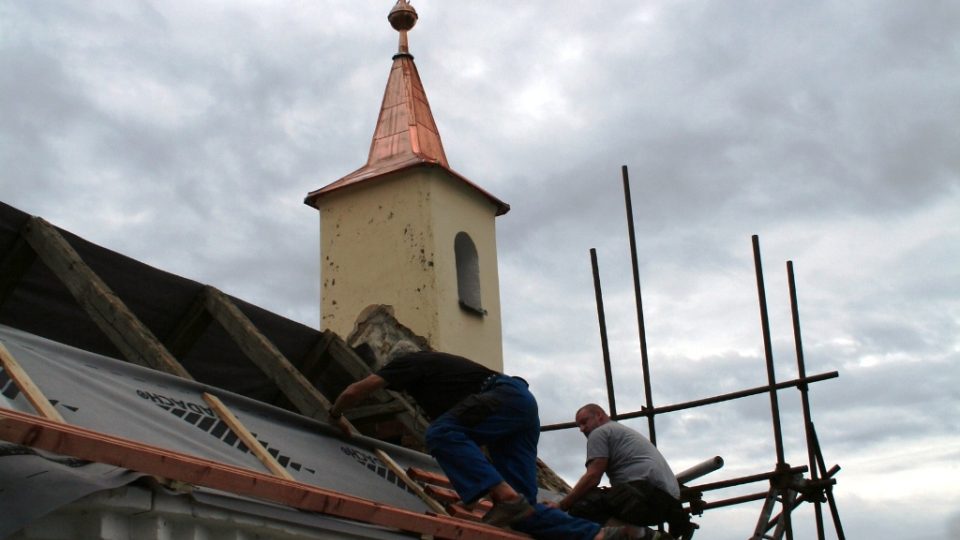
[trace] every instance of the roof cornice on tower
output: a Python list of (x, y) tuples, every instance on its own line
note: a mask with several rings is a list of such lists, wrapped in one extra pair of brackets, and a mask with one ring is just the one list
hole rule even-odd
[(439, 166), (490, 200), (497, 209), (497, 215), (505, 214), (510, 206), (496, 198), (451, 169), (447, 160), (440, 135), (437, 127), (413, 57), (409, 52), (407, 33), (416, 23), (418, 16), (407, 0), (398, 0), (388, 16), (391, 25), (400, 33), (398, 51), (393, 57), (393, 63), (384, 94), (367, 161), (363, 167), (332, 183), (308, 194), (304, 202), (311, 206), (317, 207), (317, 200), (327, 194), (345, 187), (378, 178), (391, 173), (418, 166)]
[(372, 166), (383, 162), (405, 161), (412, 158), (449, 167), (437, 126), (435, 122), (412, 55), (402, 52), (394, 55), (394, 61), (385, 91), (366, 166)]

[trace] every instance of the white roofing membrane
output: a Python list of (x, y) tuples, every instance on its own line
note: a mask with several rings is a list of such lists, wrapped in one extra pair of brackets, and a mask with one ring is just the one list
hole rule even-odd
[[(225, 425), (201, 397), (205, 391), (217, 396), (298, 482), (419, 512), (429, 510), (424, 503), (397, 479), (373, 453), (373, 446), (383, 449), (405, 469), (412, 466), (436, 472), (442, 472), (429, 456), (364, 437), (346, 440), (326, 424), (225, 391), (84, 351), (0, 325), (0, 341), (69, 424), (208, 459), (265, 473), (269, 472)], [(111, 466), (67, 458), (0, 441), (0, 525), (0, 538), (4, 538), (44, 515), (85, 496), (131, 483), (142, 475)], [(7, 373), (0, 370), (0, 406), (28, 413), (37, 414)], [(255, 506), (266, 512), (276, 506), (217, 493), (215, 498)], [(195, 499), (209, 490), (201, 490), (190, 496)]]

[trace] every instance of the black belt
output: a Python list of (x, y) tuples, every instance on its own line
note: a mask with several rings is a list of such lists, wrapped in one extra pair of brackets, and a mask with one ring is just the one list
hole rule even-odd
[(522, 382), (526, 385), (529, 386), (526, 380), (520, 377), (513, 376), (513, 377), (498, 373), (494, 373), (484, 379), (480, 386), (480, 393), (485, 392), (493, 388), (500, 380), (511, 378), (516, 379)]

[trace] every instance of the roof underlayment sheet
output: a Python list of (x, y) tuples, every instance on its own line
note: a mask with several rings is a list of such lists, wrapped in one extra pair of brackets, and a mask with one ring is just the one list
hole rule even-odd
[[(429, 456), (364, 438), (344, 442), (325, 424), (228, 392), (64, 345), (0, 324), (0, 341), (52, 403), (67, 423), (210, 460), (263, 472), (268, 471), (203, 400), (204, 391), (216, 395), (297, 481), (421, 513), (427, 510), (425, 504), (385, 467), (372, 450), (373, 446), (384, 448), (405, 469), (411, 466), (440, 473), (438, 466)], [(128, 484), (141, 476), (124, 469), (55, 456), (4, 442), (0, 448), (0, 516), (0, 537), (5, 537), (43, 515), (90, 494)], [(31, 413), (36, 413), (6, 373), (0, 370), (0, 407)], [(218, 499), (233, 496), (217, 493)]]

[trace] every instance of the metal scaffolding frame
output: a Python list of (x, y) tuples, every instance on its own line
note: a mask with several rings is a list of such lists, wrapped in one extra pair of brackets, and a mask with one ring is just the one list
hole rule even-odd
[[(655, 415), (668, 413), (765, 393), (769, 394), (773, 435), (776, 451), (776, 462), (774, 470), (722, 481), (689, 486), (684, 484), (722, 467), (723, 461), (720, 457), (712, 458), (676, 475), (681, 484), (681, 498), (688, 513), (700, 515), (707, 510), (762, 500), (764, 504), (756, 526), (749, 539), (793, 540), (792, 511), (806, 501), (814, 504), (818, 540), (825, 540), (822, 504), (828, 504), (837, 537), (841, 540), (845, 537), (833, 493), (834, 477), (841, 468), (837, 465), (827, 468), (812, 419), (810, 409), (809, 384), (838, 377), (838, 372), (834, 371), (807, 376), (802, 344), (793, 261), (787, 261), (788, 284), (798, 371), (798, 378), (780, 383), (776, 380), (758, 235), (752, 235), (752, 242), (768, 385), (671, 405), (654, 407), (646, 340), (632, 204), (630, 192), (628, 169), (624, 164), (622, 174), (630, 245), (644, 387), (645, 404), (639, 412), (617, 413), (596, 249), (590, 250), (610, 417), (615, 420), (647, 417), (650, 442), (656, 445)], [(792, 467), (785, 460), (778, 391), (795, 387), (800, 391), (808, 465)], [(766, 491), (709, 502), (703, 500), (703, 493), (767, 480), (769, 486)], [(574, 422), (545, 425), (541, 431), (552, 431), (577, 427)], [(779, 502), (780, 513), (773, 515)]]

